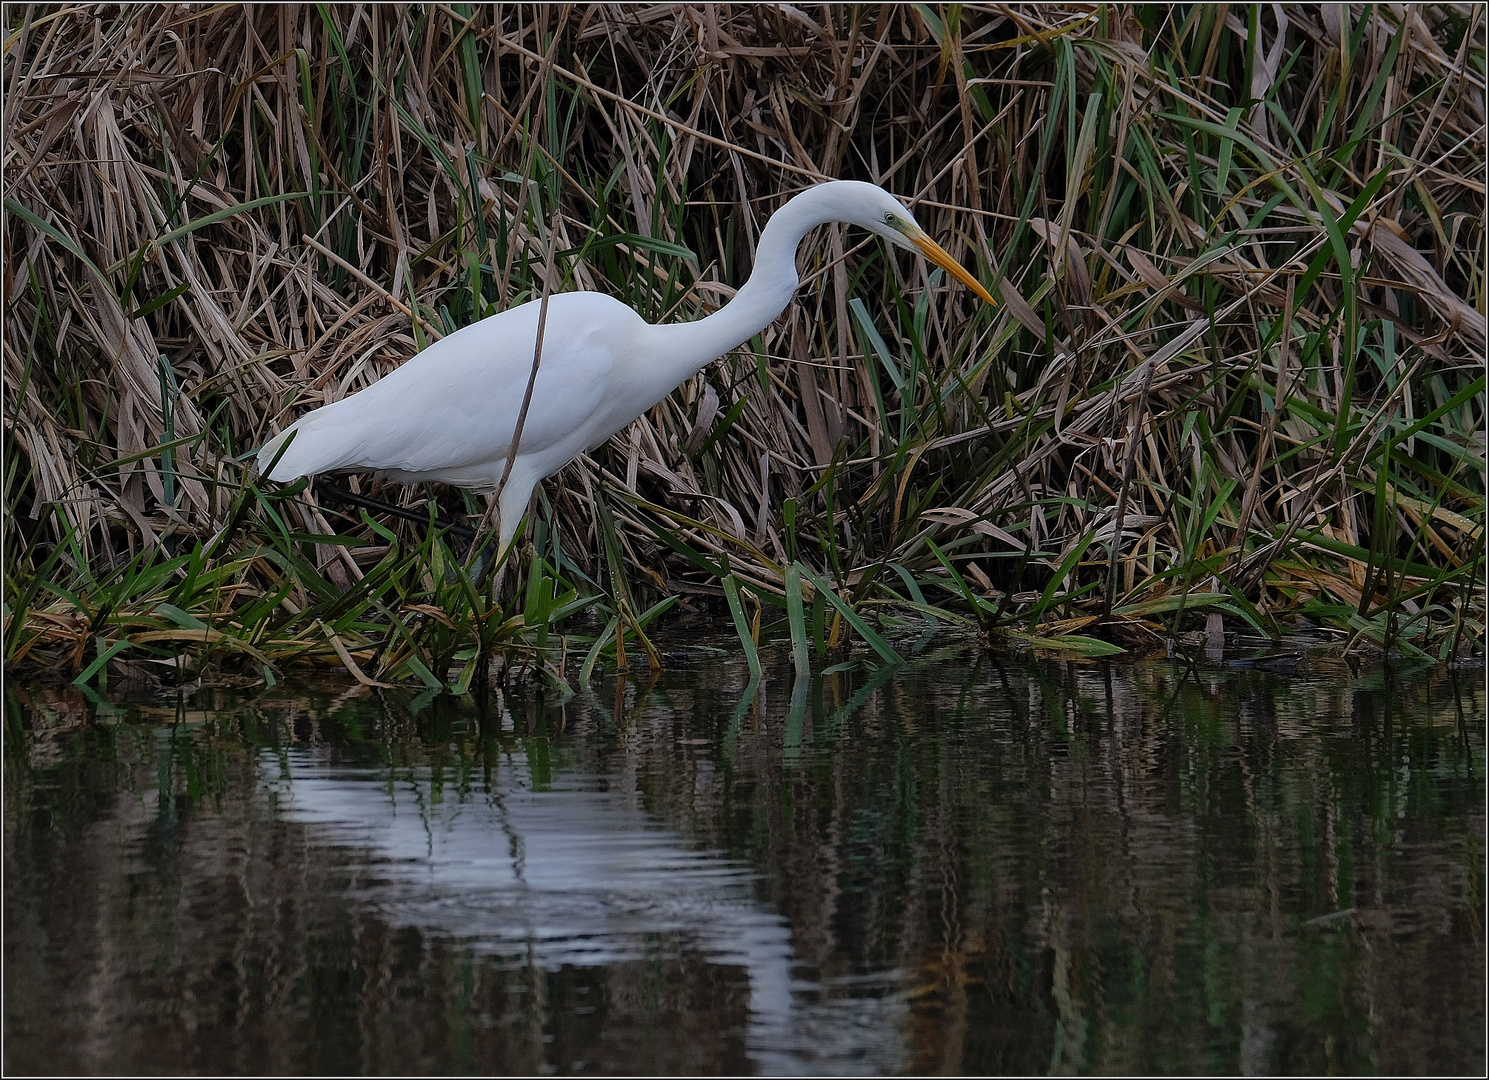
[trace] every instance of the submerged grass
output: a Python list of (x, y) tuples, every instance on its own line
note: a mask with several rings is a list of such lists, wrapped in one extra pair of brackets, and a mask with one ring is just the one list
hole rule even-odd
[[(1482, 646), (1485, 617), (1485, 24), (1478, 5), (1382, 6), (459, 6), (7, 7), (5, 32), (4, 659), (96, 684), (115, 674), (216, 672), (272, 681), (291, 664), (339, 664), (363, 681), (469, 687), (496, 654), (567, 687), (601, 663), (656, 662), (646, 627), (680, 605), (732, 618), (746, 652), (779, 633), (802, 669), (855, 641), (885, 664), (929, 628), (967, 626), (1041, 648), (1148, 651), (1207, 623), (1277, 637), (1302, 621), (1334, 630), (1341, 644), (1444, 659)], [(770, 211), (802, 186), (831, 176), (870, 179), (907, 198), (922, 224), (1002, 298), (996, 311), (854, 234), (829, 229), (804, 250), (799, 300), (777, 323), (544, 485), (496, 593), (472, 582), (466, 534), (332, 507), (307, 486), (261, 483), (250, 451), (302, 412), (360, 389), (436, 338), (549, 288), (609, 291), (654, 321), (697, 318), (730, 297)], [(426, 519), (484, 508), (456, 489), (405, 487), (360, 476), (350, 490), (394, 500)]]

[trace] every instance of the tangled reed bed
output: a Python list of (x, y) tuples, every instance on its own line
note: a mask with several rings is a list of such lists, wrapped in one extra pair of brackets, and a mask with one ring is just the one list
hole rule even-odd
[[(860, 639), (891, 660), (900, 636), (949, 620), (1084, 651), (1155, 648), (1199, 619), (1276, 636), (1299, 617), (1339, 632), (1341, 642), (1442, 659), (1483, 638), (1485, 13), (1476, 5), (1301, 7), (575, 5), (8, 7), (5, 33), (5, 658), (106, 679), (111, 666), (243, 668), (265, 678), (297, 658), (343, 664), (361, 679), (467, 683), (491, 648), (518, 649), (563, 681), (579, 644), (587, 672), (675, 600), (732, 614), (747, 652), (778, 623), (799, 659)], [(607, 290), (654, 320), (696, 319), (730, 297), (769, 213), (800, 187), (833, 176), (871, 180), (907, 198), (921, 223), (1002, 299), (996, 311), (841, 228), (804, 247), (799, 301), (776, 324), (543, 486), (521, 562), (497, 601), (462, 580), (447, 535), (320, 506), (313, 493), (257, 483), (247, 453), (302, 412), (360, 389), (441, 335), (541, 291), (545, 252), (555, 248), (553, 287)], [(481, 507), (451, 489), (407, 488), (361, 477), (353, 489), (444, 513)]]

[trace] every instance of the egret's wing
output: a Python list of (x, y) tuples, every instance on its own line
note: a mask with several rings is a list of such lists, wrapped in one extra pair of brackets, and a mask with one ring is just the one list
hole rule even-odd
[[(394, 388), (393, 406), (400, 414), (365, 442), (358, 465), (420, 474), (502, 460), (507, 456), (531, 370), (531, 336), (511, 347), (511, 355), (498, 362), (478, 357), (460, 357), (449, 363), (422, 365), (428, 377)], [(560, 332), (548, 336), (518, 452), (530, 452), (545, 448), (581, 430), (605, 396), (614, 364), (614, 352), (607, 344)]]
[[(273, 474), (275, 479), (343, 468), (363, 468), (422, 474), (437, 480), (443, 471), (467, 475), (470, 468), (506, 458), (532, 366), (538, 304), (530, 303), (462, 329), (430, 347), (369, 388), (306, 416), (296, 426), (296, 437)], [(630, 309), (601, 294), (562, 294), (550, 300), (543, 356), (518, 451), (524, 455), (573, 442), (573, 455), (586, 448), (591, 418), (611, 391), (618, 351), (640, 319)]]

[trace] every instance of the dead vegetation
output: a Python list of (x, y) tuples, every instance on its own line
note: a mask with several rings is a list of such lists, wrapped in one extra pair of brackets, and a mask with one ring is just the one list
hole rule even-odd
[[(1376, 647), (1443, 658), (1483, 636), (1485, 27), (1478, 5), (1336, 7), (510, 5), (8, 7), (5, 31), (5, 656), (99, 674), (114, 657), (174, 665), (246, 661), (253, 672), (304, 656), (345, 664), (362, 678), (443, 681), (445, 668), (504, 643), (549, 657), (548, 627), (589, 648), (588, 666), (674, 597), (731, 611), (749, 648), (775, 615), (804, 656), (854, 637), (876, 646), (929, 618), (1149, 648), (1204, 610), (1272, 635), (1300, 614)], [(603, 289), (655, 320), (693, 319), (729, 298), (769, 212), (800, 187), (830, 176), (869, 179), (907, 198), (921, 223), (1003, 299), (995, 311), (859, 235), (831, 229), (803, 249), (803, 289), (778, 323), (546, 485), (534, 508), (524, 574), (495, 605), (461, 584), (441, 538), (319, 508), (307, 495), (258, 487), (245, 455), (296, 415), (361, 388), (440, 335), (534, 294), (553, 246), (556, 289)], [(362, 479), (358, 489), (413, 505), (480, 510), (459, 495)]]

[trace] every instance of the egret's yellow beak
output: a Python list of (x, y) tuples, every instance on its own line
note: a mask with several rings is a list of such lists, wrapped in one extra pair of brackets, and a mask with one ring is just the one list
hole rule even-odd
[(996, 301), (984, 287), (947, 252), (924, 232), (913, 227), (904, 231), (906, 237), (920, 249), (930, 261), (941, 267), (987, 302), (996, 306)]

